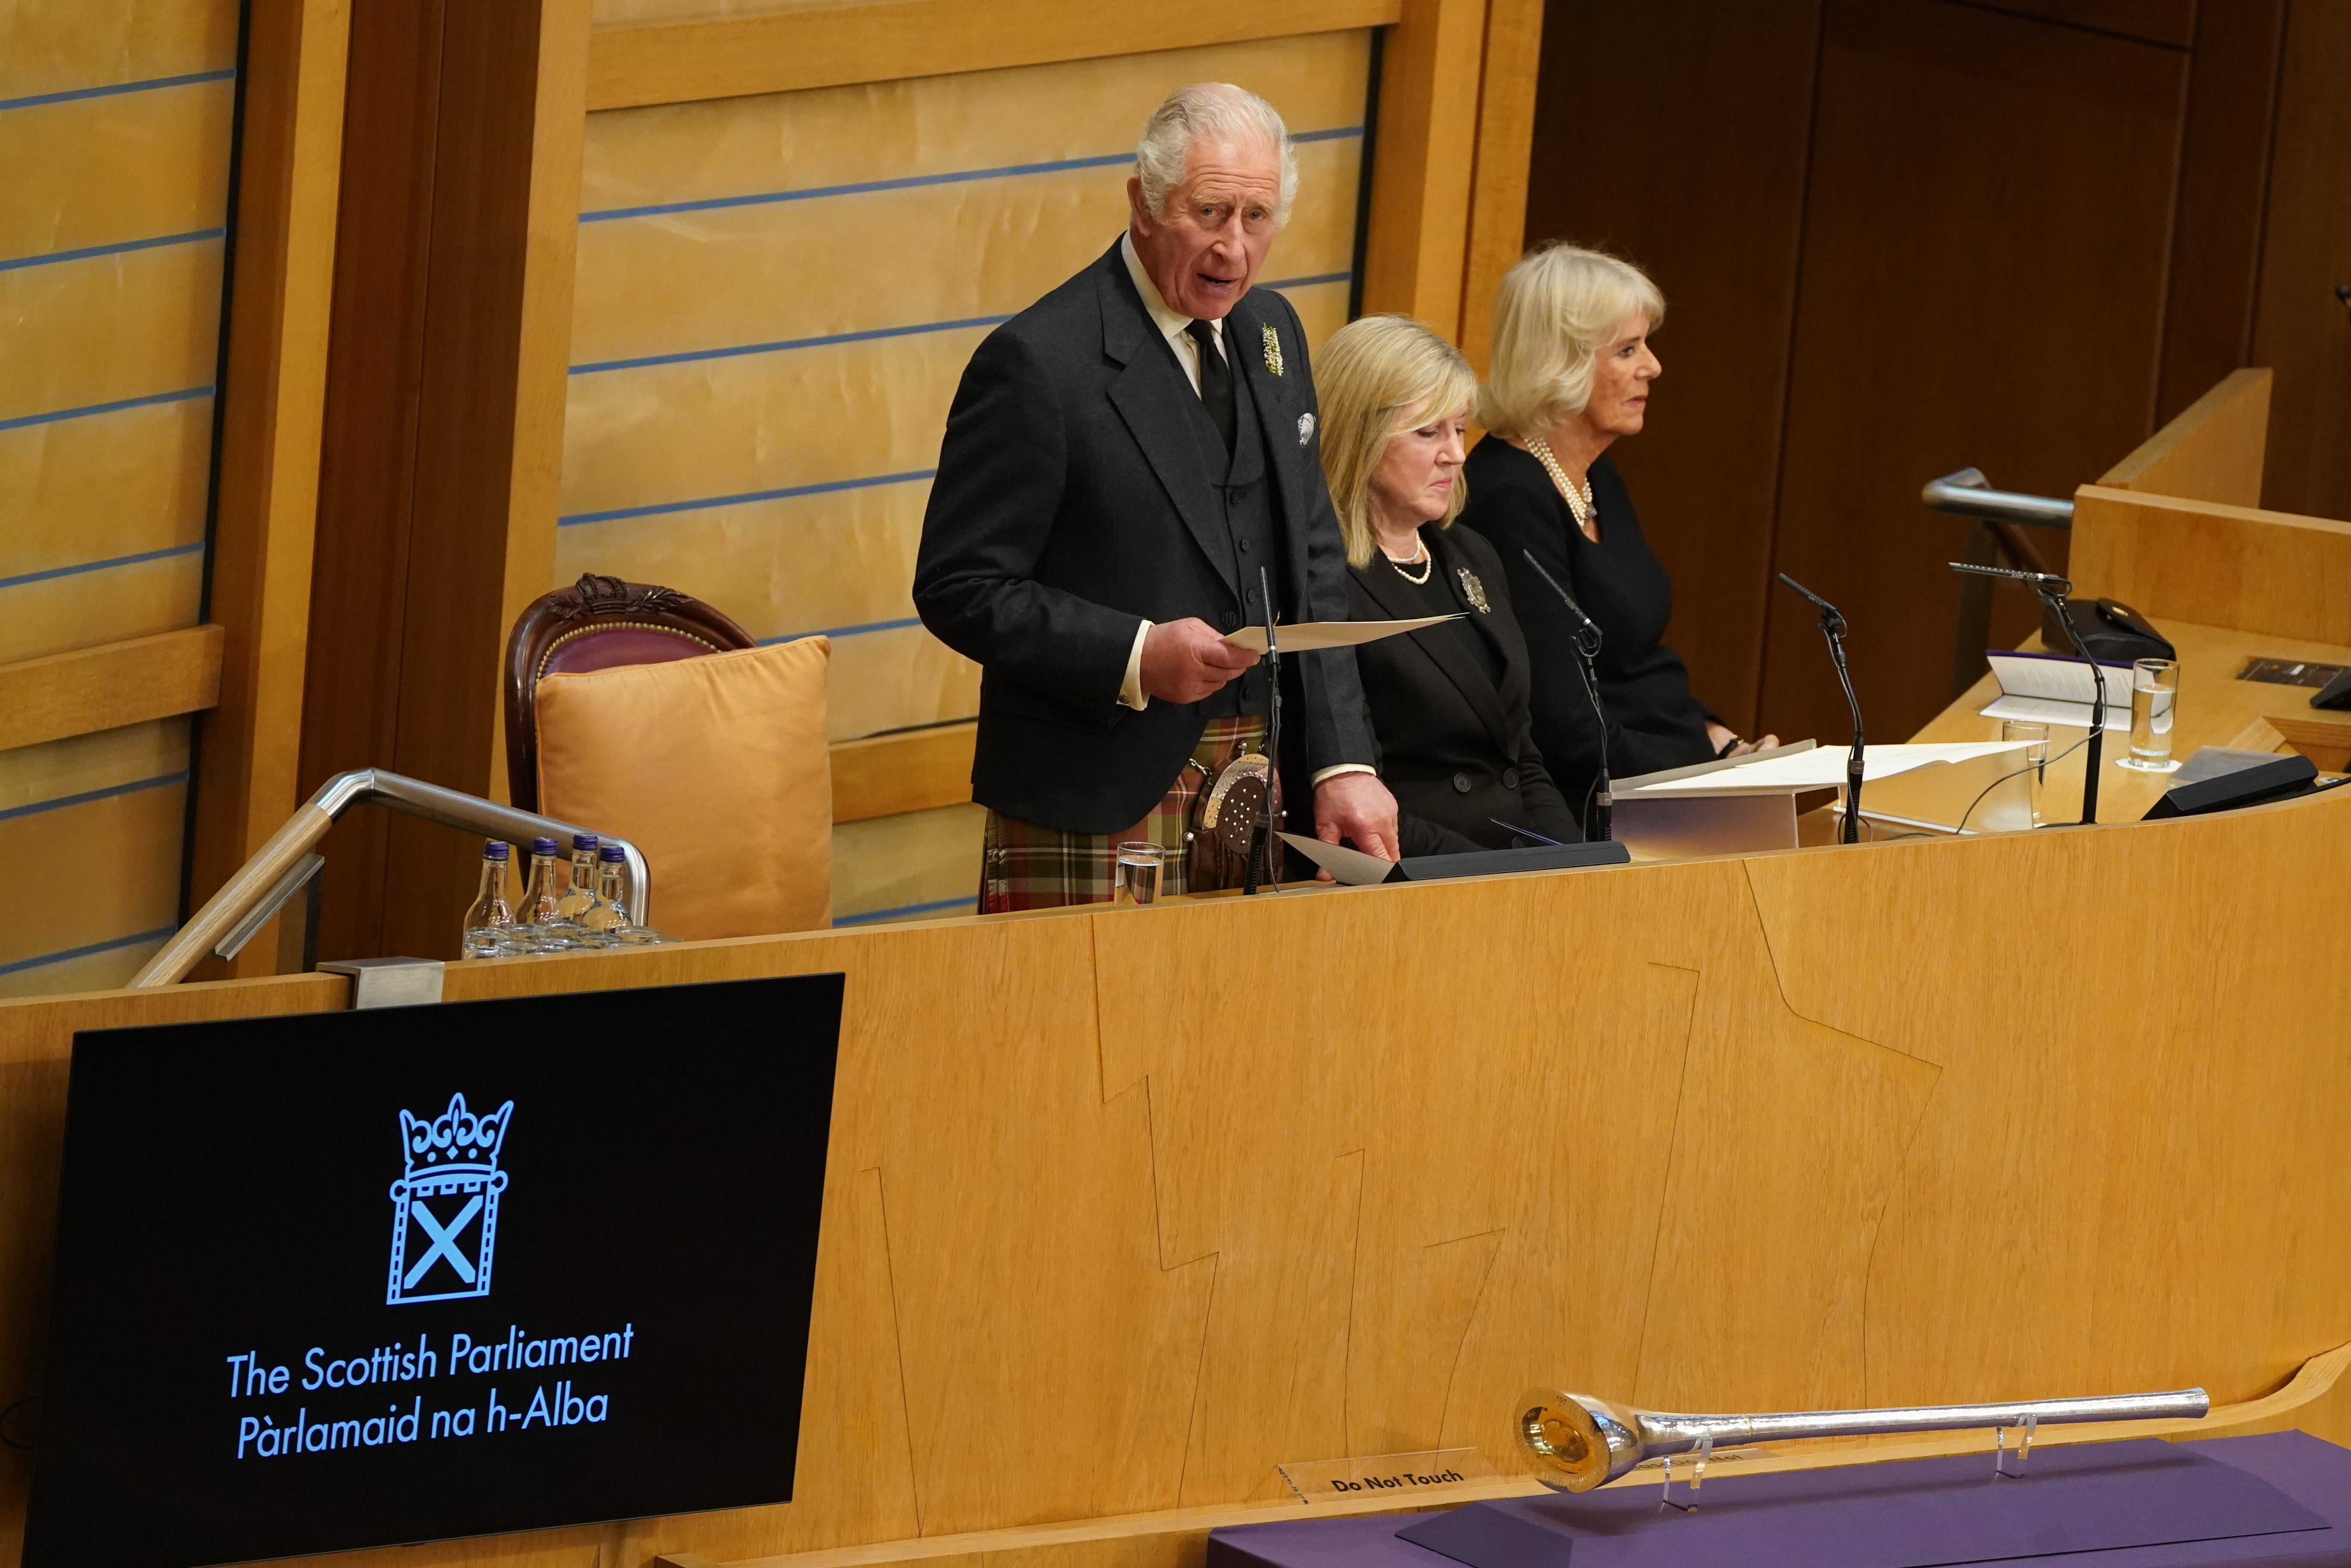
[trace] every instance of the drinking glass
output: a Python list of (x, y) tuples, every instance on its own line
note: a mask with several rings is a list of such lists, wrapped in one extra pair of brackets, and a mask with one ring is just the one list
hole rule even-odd
[(2043, 793), (2049, 753), (2049, 726), (2042, 722), (2008, 720), (2001, 722), (2001, 739), (2006, 742), (2025, 742), (2024, 763), (2032, 769), (2028, 778), (2031, 804), (2031, 819), (2034, 826), (2041, 826)]
[(2171, 760), (2171, 736), (2177, 708), (2179, 666), (2173, 659), (2142, 659), (2134, 662), (2132, 687), (2132, 718), (2128, 753), (2118, 765), (2140, 771), (2168, 773), (2179, 765)]
[(1159, 889), (1164, 854), (1160, 846), (1148, 842), (1129, 841), (1117, 846), (1117, 882), (1114, 898), (1122, 905), (1147, 906), (1155, 902)]

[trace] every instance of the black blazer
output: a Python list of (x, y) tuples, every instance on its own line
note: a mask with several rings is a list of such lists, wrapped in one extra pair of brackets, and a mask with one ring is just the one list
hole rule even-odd
[[(1199, 397), (1144, 306), (1114, 244), (1098, 261), (987, 337), (966, 369), (952, 406), (919, 549), (913, 597), (925, 625), (946, 644), (983, 665), (973, 798), (1011, 817), (1070, 832), (1114, 833), (1140, 821), (1171, 784), (1206, 725), (1196, 706), (1154, 700), (1139, 712), (1116, 701), (1140, 618), (1164, 623), (1195, 616), (1228, 631), (1241, 626), (1241, 601), (1217, 493), (1194, 435)], [(1311, 369), (1298, 317), (1280, 294), (1259, 288), (1238, 302), (1224, 326), (1228, 358), (1248, 385), (1265, 439), (1283, 551), (1276, 588), (1287, 621), (1344, 617), (1344, 553), (1320, 465)], [(1285, 753), (1309, 769), (1374, 759), (1353, 649), (1285, 658)], [(1272, 372), (1267, 332), (1278, 343), (1281, 373)]]
[[(1566, 844), (1583, 841), (1579, 814), (1562, 798), (1532, 739), (1529, 650), (1515, 618), (1503, 565), (1490, 543), (1459, 524), (1447, 529), (1424, 528), (1436, 572), (1468, 620), (1429, 628), (1362, 646), (1357, 657), (1382, 756), (1382, 776), (1398, 801), (1400, 848), (1408, 857), (1527, 843), (1494, 825), (1496, 818)], [(1350, 618), (1360, 620), (1415, 618), (1429, 612), (1410, 595), (1389, 564), (1377, 556), (1365, 567), (1349, 567)], [(1464, 624), (1498, 656), (1502, 668), (1499, 684), (1461, 643)], [(1463, 577), (1473, 576), (1486, 602), (1481, 609)]]
[(1589, 471), (1602, 530), (1598, 545), (1585, 538), (1540, 460), (1489, 434), (1471, 452), (1463, 472), (1469, 496), (1463, 515), (1492, 542), (1508, 573), (1533, 662), (1533, 733), (1563, 794), (1579, 800), (1598, 769), (1600, 729), (1583, 684), (1573, 623), (1551, 587), (1530, 568), (1521, 551), (1529, 549), (1571, 593), (1604, 634), (1596, 664), (1606, 718), (1607, 763), (1613, 780), (1713, 759), (1705, 724), (1714, 716), (1693, 696), (1683, 659), (1662, 642), (1673, 608), (1671, 580), (1644, 537), (1628, 493), (1610, 459), (1604, 454)]

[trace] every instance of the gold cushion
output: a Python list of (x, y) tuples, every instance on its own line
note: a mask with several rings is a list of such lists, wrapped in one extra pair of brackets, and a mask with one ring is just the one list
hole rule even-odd
[(651, 924), (674, 939), (704, 939), (822, 929), (830, 924), (831, 809), (826, 716), (827, 638), (812, 637), (778, 645), (660, 663), (547, 676), (537, 688), (539, 796), (543, 814), (630, 839), (644, 853), (652, 874)]

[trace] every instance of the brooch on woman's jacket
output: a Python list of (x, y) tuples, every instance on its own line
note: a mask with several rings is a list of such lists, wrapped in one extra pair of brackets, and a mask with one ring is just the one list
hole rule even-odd
[(1490, 613), (1490, 607), (1480, 579), (1467, 567), (1458, 568), (1458, 575), (1467, 598), (1470, 605), (1480, 613)]

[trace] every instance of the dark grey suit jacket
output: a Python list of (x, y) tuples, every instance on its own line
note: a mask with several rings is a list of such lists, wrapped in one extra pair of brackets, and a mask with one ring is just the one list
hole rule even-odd
[[(1238, 628), (1243, 607), (1219, 497), (1197, 441), (1198, 395), (1139, 298), (1115, 244), (1097, 262), (989, 335), (969, 361), (952, 406), (922, 535), (913, 595), (924, 624), (945, 643), (984, 666), (973, 797), (1010, 817), (1068, 831), (1114, 833), (1138, 823), (1173, 783), (1206, 724), (1196, 705), (1154, 700), (1139, 712), (1116, 701), (1138, 624), (1196, 617), (1225, 631)], [(1297, 315), (1280, 295), (1260, 289), (1242, 298), (1224, 325), (1228, 358), (1248, 384), (1265, 439), (1284, 557), (1275, 586), (1286, 622), (1345, 618), (1344, 552), (1320, 463), (1311, 366)], [(1284, 753), (1308, 770), (1376, 759), (1353, 649), (1285, 658)], [(1267, 327), (1278, 339), (1282, 373), (1272, 374), (1263, 345)]]

